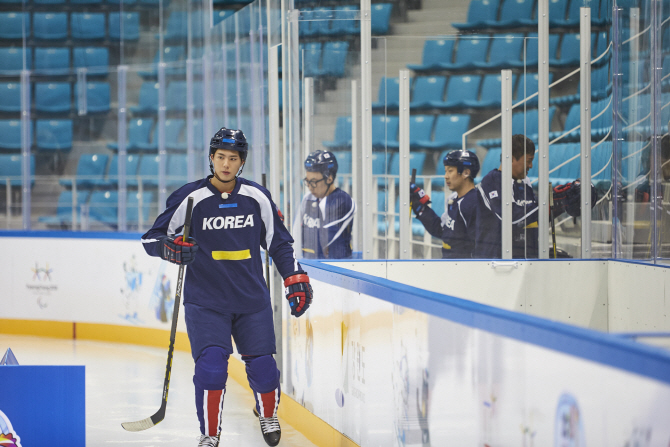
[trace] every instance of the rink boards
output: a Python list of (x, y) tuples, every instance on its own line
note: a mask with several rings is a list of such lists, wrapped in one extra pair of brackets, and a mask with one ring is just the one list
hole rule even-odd
[[(284, 312), (284, 363), (282, 367), (282, 391), (358, 445), (515, 445), (665, 445), (670, 442), (670, 357), (666, 351), (587, 329), (592, 328), (618, 331), (663, 330), (667, 328), (664, 293), (668, 269), (619, 262), (596, 261), (530, 262), (495, 267), (486, 262), (458, 263), (411, 261), (340, 263), (335, 266), (312, 261), (303, 262), (312, 279), (316, 300), (304, 318), (295, 319)], [(1, 271), (2, 331), (121, 341), (162, 346), (166, 345), (177, 268), (146, 255), (137, 236), (57, 234), (29, 235), (2, 238), (5, 248), (14, 254), (9, 266)], [(179, 349), (189, 349), (182, 318), (177, 336)], [(574, 322), (577, 326), (540, 318), (554, 315), (556, 320)], [(432, 292), (411, 287), (424, 284)], [(335, 439), (326, 445), (343, 445)]]

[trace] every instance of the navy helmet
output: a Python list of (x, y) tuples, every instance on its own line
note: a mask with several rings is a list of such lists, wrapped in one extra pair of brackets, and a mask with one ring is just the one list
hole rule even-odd
[(304, 165), (307, 172), (319, 172), (323, 174), (324, 178), (331, 176), (335, 179), (338, 168), (338, 164), (335, 156), (332, 152), (328, 151), (317, 150), (317, 151), (310, 153), (305, 160)]
[(235, 130), (222, 127), (212, 138), (210, 142), (210, 155), (214, 155), (218, 149), (224, 149), (238, 151), (243, 162), (246, 161), (248, 150), (248, 144), (245, 136), (241, 130)]
[(459, 174), (463, 173), (464, 169), (470, 169), (470, 178), (474, 179), (477, 175), (480, 169), (480, 163), (475, 153), (468, 150), (455, 150), (450, 152), (444, 157), (443, 162), (444, 166), (451, 166), (456, 167)]

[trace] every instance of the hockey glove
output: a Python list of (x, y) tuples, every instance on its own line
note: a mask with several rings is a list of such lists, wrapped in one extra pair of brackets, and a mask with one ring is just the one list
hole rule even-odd
[[(567, 184), (554, 187), (553, 191), (555, 207), (554, 215), (557, 216), (566, 211), (570, 216), (577, 217), (581, 216), (581, 182), (578, 180)], [(591, 208), (593, 208), (598, 199), (598, 195), (594, 185), (592, 183), (591, 188)]]
[(414, 211), (416, 215), (420, 215), (424, 208), (426, 206), (431, 203), (430, 197), (426, 194), (424, 190), (415, 184), (411, 183), (410, 186), (410, 200), (411, 206)]
[(308, 274), (301, 272), (288, 277), (284, 280), (285, 294), (291, 308), (291, 314), (297, 317), (299, 317), (304, 314), (312, 302), (313, 294), (312, 288), (309, 282)]
[(190, 239), (191, 242), (184, 242), (182, 236), (175, 237), (166, 237), (162, 239), (161, 257), (169, 262), (180, 265), (187, 265), (193, 262), (199, 247), (194, 239)]

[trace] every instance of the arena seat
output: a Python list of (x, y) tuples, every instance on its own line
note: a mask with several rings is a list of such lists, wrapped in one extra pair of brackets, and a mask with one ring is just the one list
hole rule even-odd
[[(185, 52), (183, 46), (165, 46), (163, 49), (163, 62), (167, 64), (166, 74), (173, 74), (174, 70), (180, 68), (175, 66), (180, 62), (185, 62)], [(153, 60), (153, 64), (150, 70), (140, 71), (137, 73), (144, 78), (155, 78), (157, 75), (157, 67), (161, 60), (160, 48), (156, 53)]]
[[(463, 106), (467, 108), (481, 109), (490, 108), (499, 108), (501, 103), (501, 74), (488, 74), (483, 77), (481, 84), (481, 93), (479, 99), (467, 100), (467, 99), (463, 101)], [(513, 73), (512, 78), (512, 84), (514, 85), (517, 76)]]
[(488, 174), (491, 170), (496, 169), (500, 166), (501, 162), (501, 148), (491, 148), (487, 151), (481, 166), (480, 171), (475, 179), (475, 183), (478, 184), (484, 176)]
[(372, 120), (372, 142), (373, 148), (381, 149), (386, 147), (387, 141), (397, 141), (399, 122), (399, 118), (395, 116), (373, 115)]
[[(415, 168), (417, 176), (422, 176), (424, 173), (424, 166), (426, 158), (426, 153), (422, 151), (411, 151), (409, 157), (409, 169), (408, 176)], [(399, 166), (400, 154), (397, 152), (393, 152), (389, 162), (389, 175), (400, 176)], [(423, 179), (417, 178), (417, 185), (423, 185)], [(399, 184), (399, 178), (395, 179), (396, 188)]]
[(39, 12), (35, 12), (33, 15), (33, 35), (35, 39), (42, 40), (66, 40), (68, 36), (68, 18), (67, 13)]
[[(526, 38), (526, 45), (525, 60), (524, 58), (523, 47), (521, 54), (521, 60), (511, 61), (510, 66), (514, 68), (535, 67), (538, 62), (538, 42), (537, 33), (529, 33)], [(560, 41), (560, 34), (553, 33), (549, 35), (549, 55), (557, 54), (559, 41)]]
[[(136, 118), (130, 120), (127, 126), (127, 132), (128, 132), (126, 144), (127, 151), (137, 150), (144, 144), (149, 144), (154, 122), (154, 120), (150, 118)], [(118, 143), (116, 142), (106, 144), (108, 148), (114, 151), (118, 151)]]
[(487, 28), (489, 23), (496, 20), (500, 4), (500, 0), (470, 0), (468, 8), (467, 21), (463, 23), (452, 23), (453, 27), (460, 30), (473, 30)]
[(327, 148), (333, 150), (351, 147), (352, 142), (351, 121), (351, 117), (342, 116), (337, 119), (334, 133), (334, 137), (332, 141), (323, 141), (322, 144)]
[(67, 82), (57, 82), (55, 83), (35, 83), (34, 108), (37, 112), (60, 113), (69, 112), (71, 108), (71, 85)]
[(135, 12), (123, 12), (123, 36), (121, 36), (121, 29), (120, 25), (121, 21), (121, 15), (117, 12), (111, 12), (108, 17), (109, 21), (109, 39), (118, 41), (122, 39), (132, 41), (139, 40), (140, 29), (139, 18), (139, 13)]
[(444, 70), (471, 70), (475, 69), (474, 61), (481, 61), (486, 59), (489, 42), (489, 39), (484, 39), (476, 37), (465, 37), (461, 36), (458, 40), (454, 62), (446, 61), (439, 63), (439, 69)]
[(93, 40), (104, 40), (106, 35), (105, 20), (105, 13), (85, 13), (73, 12), (70, 18), (71, 22), (70, 27), (70, 31), (72, 39), (92, 41)]
[(447, 81), (445, 76), (431, 76), (427, 77), (423, 76), (417, 78), (414, 84), (412, 92), (412, 100), (410, 104), (410, 109), (434, 108), (436, 103), (440, 103), (444, 95), (445, 88)]
[[(24, 51), (22, 47), (2, 47), (0, 50), (0, 61), (2, 61), (2, 66), (0, 66), (0, 76), (18, 76), (24, 68)], [(26, 67), (28, 70), (32, 68), (32, 48), (26, 48), (26, 53), (25, 57)]]
[[(429, 140), (432, 132), (435, 119), (434, 115), (414, 115), (410, 117), (409, 128), (410, 148), (415, 148), (419, 141)], [(391, 150), (397, 150), (399, 147), (399, 141), (390, 139), (387, 142), (387, 148)]]
[(30, 36), (31, 25), (29, 13), (17, 12), (0, 12), (0, 39), (22, 39), (24, 26), (26, 31), (26, 37)]
[(22, 133), (21, 120), (11, 119), (13, 120), (0, 120), (0, 135), (3, 135), (0, 139), (0, 149), (7, 150), (18, 151), (22, 149)]
[(35, 62), (34, 67), (36, 71), (41, 71), (41, 74), (58, 75), (65, 75), (69, 73), (70, 69), (70, 52), (69, 48), (58, 47), (56, 48), (47, 48), (37, 47), (35, 50)]
[(373, 35), (382, 35), (388, 33), (390, 25), (390, 19), (393, 7), (393, 4), (389, 3), (377, 3), (372, 5), (371, 14), (371, 30)]
[[(110, 104), (111, 99), (110, 96), (110, 87), (109, 83), (103, 82), (89, 82), (85, 84), (86, 93), (85, 91), (86, 99), (86, 113), (104, 113), (109, 112), (111, 107)], [(77, 92), (79, 92), (80, 84), (76, 84)], [(80, 114), (83, 111), (79, 110)]]
[(568, 5), (569, 0), (550, 0), (549, 5), (549, 23), (550, 27), (560, 26), (560, 24), (565, 22), (567, 13)]
[(418, 141), (416, 145), (419, 148), (433, 150), (449, 148), (457, 148), (462, 146), (462, 135), (468, 130), (470, 119), (470, 115), (460, 115), (455, 114), (451, 115), (439, 115), (436, 121), (434, 135), (432, 140), (424, 141)]
[(107, 68), (109, 64), (109, 50), (105, 47), (76, 47), (73, 49), (74, 69), (86, 68), (87, 76), (107, 75), (108, 73)]
[[(101, 5), (103, 2), (103, 0), (70, 0), (70, 3), (76, 5)], [(113, 3), (109, 1), (108, 1), (108, 3)]]
[(505, 68), (510, 68), (514, 62), (518, 63), (522, 61), (524, 38), (524, 34), (508, 34), (503, 36), (494, 36), (491, 43), (490, 47), (488, 60), (473, 61), (473, 63), (476, 69), (485, 70), (499, 70)]
[(154, 81), (144, 81), (140, 87), (139, 94), (138, 105), (129, 107), (129, 110), (135, 114), (157, 113), (158, 107), (158, 95), (159, 83)]
[[(4, 188), (6, 185), (6, 181), (8, 177), (12, 177), (10, 184), (11, 187), (17, 187), (22, 185), (22, 155), (17, 155), (5, 154), (0, 156), (0, 188)], [(31, 186), (35, 183), (34, 177), (35, 173), (35, 155), (30, 155), (30, 164)]]
[[(119, 182), (118, 155), (113, 155), (106, 174), (102, 179), (93, 180), (94, 187), (117, 189)], [(139, 155), (133, 154), (126, 154), (126, 179), (135, 179), (137, 172), (140, 158)]]
[(14, 82), (8, 83), (0, 83), (0, 112), (21, 112), (21, 84)]
[(114, 226), (118, 223), (118, 192), (114, 190), (104, 190), (102, 191), (93, 191), (89, 200), (88, 206), (89, 212), (89, 217), (92, 221)]
[[(165, 139), (166, 149), (171, 149), (170, 142), (174, 142), (178, 141), (179, 136), (184, 126), (184, 119), (165, 119)], [(158, 142), (159, 124), (156, 123), (151, 141), (143, 142), (139, 142), (132, 148), (143, 152), (154, 152), (158, 150)]]
[[(78, 160), (75, 178), (77, 188), (93, 188), (99, 180), (103, 179), (109, 156), (105, 154), (82, 154)], [(66, 187), (71, 187), (72, 183), (70, 179), (61, 179), (60, 184)]]
[(166, 171), (166, 186), (174, 188), (179, 187), (187, 183), (187, 158), (186, 154), (172, 154), (168, 156)]
[(346, 62), (348, 54), (349, 43), (345, 42), (326, 42), (323, 47), (322, 66), (322, 73), (324, 76), (339, 77), (345, 77), (345, 70), (347, 66)]
[(141, 156), (137, 173), (138, 179), (129, 179), (128, 184), (134, 186), (138, 186), (138, 180), (140, 180), (145, 187), (158, 187), (159, 155), (147, 154)]
[(73, 121), (68, 119), (66, 120), (37, 120), (36, 125), (36, 134), (34, 142), (37, 150), (60, 151), (68, 151), (72, 149), (73, 137)]
[[(71, 190), (63, 190), (59, 195), (57, 203), (56, 215), (40, 216), (38, 220), (40, 222), (49, 225), (68, 225), (72, 224), (73, 193)], [(75, 210), (78, 220), (81, 213), (81, 206), (87, 204), (90, 195), (90, 191), (84, 190), (77, 190), (76, 197), (76, 206)]]
[(378, 101), (372, 104), (372, 109), (394, 108), (398, 108), (399, 104), (399, 81), (398, 77), (382, 77), (378, 91)]
[(501, 29), (536, 26), (537, 25), (537, 21), (533, 19), (535, 0), (502, 0), (502, 4), (500, 10), (500, 14), (498, 20), (490, 20), (486, 22), (489, 28)]
[[(128, 224), (135, 225), (139, 224), (140, 208), (139, 200), (140, 196), (139, 192), (135, 191), (127, 191), (126, 208), (126, 221)], [(141, 196), (142, 197), (141, 212), (143, 224), (149, 223), (149, 216), (150, 208), (154, 201), (154, 193), (150, 191), (144, 191)]]
[(336, 6), (333, 20), (330, 21), (330, 27), (325, 30), (324, 34), (331, 36), (338, 36), (342, 35), (355, 34), (360, 32), (360, 22), (352, 18), (355, 13), (360, 9), (355, 5), (346, 5), (344, 6)]
[[(214, 27), (215, 26), (222, 22), (235, 13), (235, 10), (227, 9), (223, 10), (214, 10), (213, 23)], [(213, 3), (216, 5), (216, 1)]]
[(461, 109), (467, 107), (468, 102), (476, 101), (478, 97), (481, 80), (481, 76), (465, 74), (463, 75), (451, 75), (447, 85), (446, 100), (442, 101), (433, 101), (432, 106), (436, 108), (448, 110)]
[(455, 39), (440, 39), (438, 40), (426, 40), (424, 45), (421, 64), (407, 64), (408, 68), (417, 72), (436, 70), (440, 68), (439, 63), (444, 62), (451, 63)]

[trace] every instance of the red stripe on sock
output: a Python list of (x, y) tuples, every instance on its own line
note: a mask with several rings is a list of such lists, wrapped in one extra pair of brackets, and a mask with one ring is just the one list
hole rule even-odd
[(263, 403), (263, 417), (269, 418), (269, 417), (273, 417), (276, 403), (276, 389), (268, 393), (261, 393), (261, 399)]
[(216, 436), (218, 433), (219, 419), (219, 415), (221, 398), (223, 390), (207, 390), (207, 403), (206, 407), (207, 409), (207, 413), (205, 416), (207, 419), (208, 436)]

